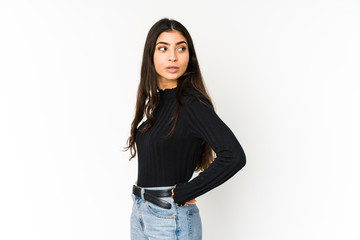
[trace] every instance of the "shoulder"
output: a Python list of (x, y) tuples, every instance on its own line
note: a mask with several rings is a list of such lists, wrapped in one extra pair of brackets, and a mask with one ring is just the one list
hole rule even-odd
[(201, 93), (194, 89), (190, 88), (185, 88), (181, 99), (182, 102), (184, 107), (196, 107), (200, 104), (204, 104), (203, 105), (208, 107), (213, 108), (212, 103)]

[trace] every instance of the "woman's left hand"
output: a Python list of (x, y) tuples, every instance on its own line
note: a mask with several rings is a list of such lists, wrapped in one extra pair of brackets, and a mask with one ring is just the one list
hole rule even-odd
[(184, 206), (188, 206), (190, 204), (195, 204), (196, 200), (194, 199), (193, 199), (189, 201), (184, 204)]
[[(190, 204), (196, 204), (194, 203), (198, 201), (195, 199), (193, 199), (189, 201), (184, 204), (184, 206), (188, 206)], [(171, 190), (172, 194), (172, 195), (173, 198), (174, 193), (174, 190), (176, 186), (176, 184), (175, 184), (173, 189)], [(172, 198), (172, 200), (174, 203), (174, 199)]]

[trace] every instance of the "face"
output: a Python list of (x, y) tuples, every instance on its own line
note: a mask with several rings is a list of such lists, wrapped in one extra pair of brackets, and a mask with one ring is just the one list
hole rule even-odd
[(157, 81), (166, 84), (171, 84), (175, 82), (177, 83), (178, 78), (183, 75), (186, 70), (189, 60), (189, 54), (187, 42), (184, 36), (180, 32), (175, 30), (175, 31), (166, 32), (162, 32), (157, 39), (153, 59), (157, 76)]

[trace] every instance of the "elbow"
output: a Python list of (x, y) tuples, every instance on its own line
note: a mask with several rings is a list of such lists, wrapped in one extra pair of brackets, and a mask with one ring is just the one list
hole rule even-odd
[(234, 167), (236, 171), (240, 171), (246, 164), (246, 157), (245, 153), (242, 148), (241, 145), (238, 151), (237, 150), (235, 156)]
[(246, 156), (244, 151), (241, 145), (237, 144), (238, 145), (234, 145), (231, 147), (225, 148), (220, 151), (216, 152), (218, 158), (223, 159), (223, 163), (227, 165), (227, 166), (231, 172), (235, 173), (242, 169), (245, 166), (246, 162)]

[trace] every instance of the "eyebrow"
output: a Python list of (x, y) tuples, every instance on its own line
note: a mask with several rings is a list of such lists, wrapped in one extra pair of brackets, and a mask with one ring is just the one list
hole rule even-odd
[[(159, 42), (155, 45), (161, 44), (168, 45), (171, 45), (169, 43), (165, 42)], [(181, 41), (175, 44), (178, 45), (184, 43), (187, 45), (187, 42), (185, 41)]]

